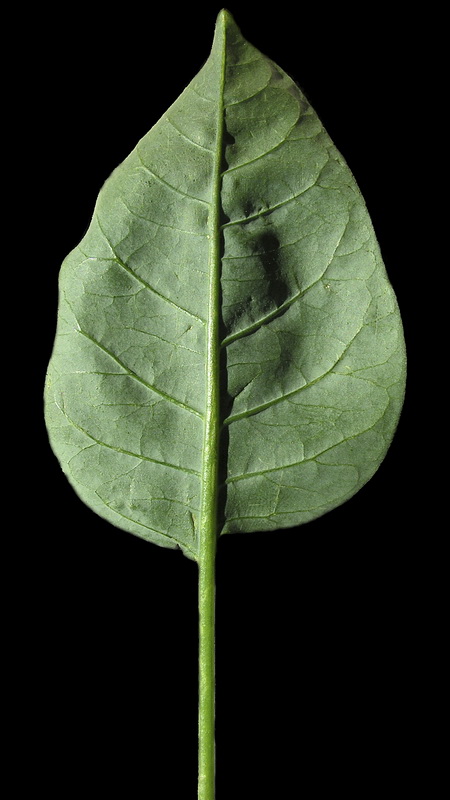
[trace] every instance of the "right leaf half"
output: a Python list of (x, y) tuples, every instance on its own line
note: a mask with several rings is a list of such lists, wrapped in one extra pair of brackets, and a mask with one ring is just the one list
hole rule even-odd
[(396, 427), (403, 402), (406, 358), (401, 321), (396, 299), (386, 274), (366, 206), (351, 172), (296, 84), (277, 66), (244, 40), (232, 20), (228, 18), (224, 98), (225, 152), (222, 179), (222, 312), (228, 381), (224, 429), (229, 438), (224, 532), (271, 530), (305, 523), (347, 500), (373, 475), (386, 453)]

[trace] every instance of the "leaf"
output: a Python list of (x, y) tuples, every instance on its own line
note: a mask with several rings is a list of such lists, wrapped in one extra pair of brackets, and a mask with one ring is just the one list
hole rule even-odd
[(245, 41), (228, 12), (220, 13), (210, 58), (185, 91), (109, 178), (100, 192), (90, 227), (79, 246), (66, 258), (61, 270), (58, 327), (46, 385), (46, 418), (51, 444), (67, 476), (82, 499), (99, 514), (125, 530), (165, 547), (181, 547), (186, 555), (197, 560), (202, 532), (208, 525), (219, 533), (279, 529), (307, 522), (349, 499), (375, 473), (392, 439), (402, 405), (405, 375), (405, 354), (400, 316), (366, 208), (353, 176), (298, 87), (280, 68)]

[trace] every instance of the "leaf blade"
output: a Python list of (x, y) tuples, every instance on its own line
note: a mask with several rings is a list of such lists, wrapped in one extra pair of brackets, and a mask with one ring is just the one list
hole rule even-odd
[[(216, 478), (205, 481), (205, 452), (217, 460), (218, 444), (209, 448), (208, 414), (216, 429), (218, 413), (211, 414), (212, 395), (221, 394), (222, 438), (229, 437), (224, 481), (223, 533), (278, 528), (305, 523), (351, 497), (376, 470), (392, 438), (403, 399), (405, 359), (400, 317), (364, 203), (350, 171), (297, 86), (281, 69), (245, 41), (227, 12), (219, 18), (212, 55), (185, 91), (102, 188), (89, 231), (62, 267), (58, 332), (47, 383), (46, 413), (51, 442), (71, 482), (87, 504), (118, 526), (164, 546), (180, 546), (189, 557), (197, 558), (199, 526), (205, 499)], [(211, 264), (221, 268), (222, 359), (227, 365), (226, 384), (218, 360), (217, 298), (211, 303)]]

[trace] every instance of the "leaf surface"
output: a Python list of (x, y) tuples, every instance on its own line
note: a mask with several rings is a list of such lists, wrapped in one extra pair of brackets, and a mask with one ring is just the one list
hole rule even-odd
[(347, 500), (372, 476), (386, 453), (399, 417), (404, 392), (405, 356), (400, 316), (366, 208), (352, 174), (298, 87), (283, 71), (246, 41), (227, 12), (220, 12), (211, 56), (189, 86), (103, 185), (87, 234), (61, 267), (58, 327), (46, 385), (46, 418), (51, 444), (66, 474), (83, 501), (113, 524), (162, 546), (180, 546), (188, 557), (198, 558), (200, 524), (210, 494), (218, 493), (219, 533), (277, 529), (305, 523)]

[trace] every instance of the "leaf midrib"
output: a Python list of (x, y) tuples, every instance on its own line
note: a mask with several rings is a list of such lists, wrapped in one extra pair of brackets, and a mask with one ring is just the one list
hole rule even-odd
[(210, 208), (208, 219), (208, 226), (210, 239), (209, 264), (208, 308), (206, 334), (206, 363), (205, 367), (206, 387), (202, 469), (201, 470), (201, 493), (199, 539), (199, 562), (207, 562), (214, 557), (217, 537), (217, 531), (219, 438), (221, 431), (220, 408), (220, 282), (221, 278), (222, 204), (221, 200), (223, 147), (224, 143), (224, 96), (226, 53), (226, 21), (222, 14), (221, 40), (221, 55), (219, 89), (217, 103), (217, 118), (216, 145), (214, 153)]

